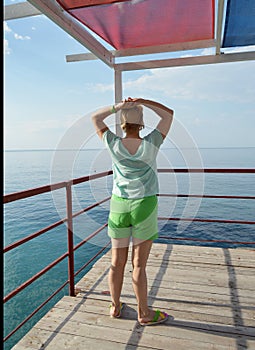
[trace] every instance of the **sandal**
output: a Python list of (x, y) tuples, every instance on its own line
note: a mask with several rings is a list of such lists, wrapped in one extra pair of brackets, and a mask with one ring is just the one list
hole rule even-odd
[[(113, 318), (119, 318), (121, 317), (121, 313), (125, 305), (125, 303), (120, 303), (119, 310), (118, 314), (115, 316), (111, 314), (111, 310), (110, 313), (110, 317)], [(113, 307), (112, 302), (109, 306), (110, 309)]]
[(156, 309), (154, 318), (150, 321), (146, 322), (139, 322), (141, 326), (149, 326), (159, 324), (167, 321), (169, 317), (169, 315), (167, 313), (163, 312), (159, 311), (161, 310), (157, 310)]

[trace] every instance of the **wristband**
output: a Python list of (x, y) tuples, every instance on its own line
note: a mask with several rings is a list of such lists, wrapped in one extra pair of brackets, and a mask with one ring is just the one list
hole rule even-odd
[(114, 105), (113, 104), (111, 111), (113, 113), (117, 113), (117, 110), (116, 110)]

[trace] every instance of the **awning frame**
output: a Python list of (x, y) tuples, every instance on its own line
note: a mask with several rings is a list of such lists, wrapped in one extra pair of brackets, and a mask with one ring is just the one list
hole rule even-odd
[[(99, 59), (114, 70), (115, 92), (115, 102), (122, 101), (122, 72), (127, 71), (171, 67), (175, 67), (195, 65), (201, 65), (242, 61), (255, 60), (255, 51), (251, 51), (231, 53), (223, 52), (222, 47), (222, 39), (223, 35), (222, 31), (224, 22), (224, 14), (226, 6), (228, 0), (218, 0), (217, 16), (215, 16), (215, 39), (175, 44), (120, 50), (109, 50), (102, 44), (77, 20), (60, 6), (58, 2), (54, 0), (27, 0), (30, 1), (11, 5), (4, 6), (4, 20), (9, 20), (44, 14), (81, 44), (90, 51), (89, 53), (66, 55), (66, 62), (74, 62), (88, 60)], [(215, 54), (186, 57), (181, 57), (166, 59), (159, 59), (122, 63), (117, 63), (116, 58), (171, 52), (182, 52), (188, 50), (206, 49), (204, 48), (215, 48)], [(119, 135), (122, 131), (118, 127), (119, 123), (116, 122), (116, 131)], [(99, 1), (90, 1), (95, 3)]]
[[(60, 6), (56, 0), (29, 0), (29, 2), (24, 2), (11, 5), (6, 5), (4, 9), (4, 19), (9, 20), (44, 14), (75, 39), (90, 51), (89, 53), (75, 54), (66, 56), (66, 62), (74, 62), (86, 60), (99, 59), (112, 68), (119, 70), (125, 69), (130, 70), (137, 70), (139, 65), (141, 69), (166, 67), (169, 62), (169, 67), (180, 65), (201, 64), (214, 63), (231, 62), (239, 61), (240, 59), (245, 60), (255, 59), (255, 52), (241, 55), (239, 53), (235, 54), (231, 54), (225, 53), (221, 59), (204, 56), (193, 57), (190, 59), (174, 59), (162, 60), (138, 61), (135, 63), (117, 63), (115, 58), (136, 56), (161, 53), (176, 52), (209, 48), (215, 48), (215, 55), (222, 55), (222, 31), (224, 19), (224, 13), (227, 0), (218, 0), (217, 18), (215, 28), (215, 39), (209, 40), (202, 40), (191, 42), (146, 47), (121, 50), (109, 50), (94, 37), (83, 25)], [(91, 5), (95, 5), (101, 1), (91, 1)], [(225, 55), (230, 55), (227, 59)]]
[[(59, 5), (57, 1), (51, 0), (29, 0), (29, 3), (24, 4), (24, 3), (5, 6), (5, 20), (18, 19), (16, 18), (26, 17), (26, 10), (27, 12), (27, 16), (38, 15), (38, 11), (42, 14), (46, 15), (50, 19), (70, 35), (82, 45), (86, 47), (90, 51), (93, 53), (101, 60), (109, 66), (113, 68), (114, 61), (114, 57), (112, 53), (103, 46), (94, 36), (90, 34), (88, 30), (82, 25), (72, 16)], [(36, 10), (31, 11), (31, 4)]]

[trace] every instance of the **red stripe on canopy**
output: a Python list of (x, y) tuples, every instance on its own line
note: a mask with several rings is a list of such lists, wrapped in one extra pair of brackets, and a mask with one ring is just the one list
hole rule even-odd
[[(123, 49), (162, 45), (167, 44), (174, 44), (186, 42), (211, 39), (214, 38), (214, 0), (133, 0), (88, 7), (81, 7), (68, 11), (81, 22), (102, 38), (116, 49)], [(82, 0), (76, 0), (76, 2), (82, 2)], [(71, 0), (62, 1), (67, 3)]]

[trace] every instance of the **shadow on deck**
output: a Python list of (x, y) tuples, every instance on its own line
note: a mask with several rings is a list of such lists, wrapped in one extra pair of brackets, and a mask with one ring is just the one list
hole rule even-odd
[(126, 303), (121, 320), (109, 318), (109, 308), (110, 298), (107, 281), (110, 262), (110, 252), (103, 256), (79, 282), (76, 287), (78, 293), (76, 297), (65, 296), (41, 319), (12, 350), (38, 349), (61, 350), (66, 349), (87, 350), (99, 348), (104, 350), (123, 349), (135, 350), (150, 349), (180, 350), (221, 349), (255, 349), (255, 250), (249, 249), (232, 249), (163, 244), (154, 243), (147, 267), (149, 299), (149, 304), (155, 308), (165, 311), (171, 315), (168, 321), (164, 324), (151, 327), (141, 327), (137, 321), (136, 302), (132, 287), (132, 270), (130, 259), (126, 267), (122, 297), (122, 301)]

